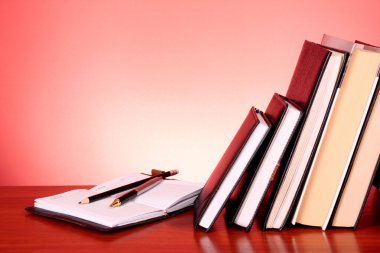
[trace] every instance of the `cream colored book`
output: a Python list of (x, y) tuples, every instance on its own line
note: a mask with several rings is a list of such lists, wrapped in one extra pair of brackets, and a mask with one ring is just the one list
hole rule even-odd
[(378, 53), (354, 47), (339, 94), (325, 130), (322, 136), (322, 140), (318, 148), (296, 210), (292, 220), (293, 224), (298, 223), (313, 226), (318, 226), (326, 229), (328, 223), (332, 213), (349, 166), (365, 119), (377, 84), (378, 76), (377, 77), (380, 61), (380, 54)]
[(341, 196), (336, 208), (335, 214), (332, 221), (332, 226), (341, 227), (356, 227), (363, 207), (366, 201), (367, 195), (370, 189), (377, 164), (379, 162), (380, 146), (379, 130), (380, 124), (380, 98), (377, 97), (369, 118), (351, 168), (350, 173), (345, 185)]

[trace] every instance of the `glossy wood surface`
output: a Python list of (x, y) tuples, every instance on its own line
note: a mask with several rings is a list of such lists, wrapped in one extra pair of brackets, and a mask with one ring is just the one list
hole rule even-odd
[(250, 233), (234, 228), (226, 229), (223, 217), (220, 217), (211, 231), (207, 233), (193, 229), (193, 212), (189, 211), (178, 216), (151, 224), (111, 234), (106, 234), (84, 229), (74, 225), (37, 216), (27, 213), (24, 208), (32, 205), (35, 198), (56, 194), (71, 189), (76, 189), (79, 187), (0, 187), (0, 252), (205, 252), (209, 253), (216, 252), (362, 252), (378, 252), (380, 241), (380, 193), (373, 187), (367, 203), (360, 223), (356, 231), (349, 229), (331, 229), (324, 232), (317, 228), (295, 227), (286, 228), (283, 232), (271, 231), (261, 232), (256, 224)]

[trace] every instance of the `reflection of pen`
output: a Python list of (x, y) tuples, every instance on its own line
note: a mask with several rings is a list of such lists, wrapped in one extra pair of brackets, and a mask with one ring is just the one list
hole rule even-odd
[(111, 207), (118, 207), (120, 206), (129, 200), (147, 191), (163, 181), (163, 178), (161, 177), (157, 177), (146, 182), (141, 185), (134, 188), (123, 195), (117, 198), (112, 202)]
[(160, 178), (164, 178), (172, 176), (178, 174), (178, 170), (172, 170), (164, 172), (158, 173), (157, 172), (154, 176), (147, 178), (125, 185), (116, 188), (97, 194), (91, 196), (84, 199), (79, 202), (79, 204), (88, 204), (93, 202), (110, 196), (114, 194), (122, 192), (133, 188), (143, 184), (144, 183), (158, 177)]

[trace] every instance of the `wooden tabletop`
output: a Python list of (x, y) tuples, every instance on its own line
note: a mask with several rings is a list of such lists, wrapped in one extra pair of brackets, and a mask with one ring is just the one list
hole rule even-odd
[(74, 225), (37, 216), (25, 212), (23, 208), (33, 205), (34, 198), (57, 194), (72, 189), (81, 188), (76, 186), (64, 186), (42, 187), (0, 187), (0, 252), (115, 252), (119, 251), (128, 252), (233, 252), (333, 252), (379, 252), (380, 242), (380, 215), (380, 193), (374, 188), (372, 189), (360, 223), (356, 231), (349, 229), (331, 229), (324, 232), (316, 228), (294, 227), (286, 228), (283, 232), (271, 231), (262, 232), (258, 228), (256, 224), (250, 233), (234, 228), (226, 229), (223, 217), (219, 218), (211, 231), (207, 233), (193, 229), (193, 212), (189, 211), (175, 217), (147, 225), (111, 234), (101, 233), (84, 229)]

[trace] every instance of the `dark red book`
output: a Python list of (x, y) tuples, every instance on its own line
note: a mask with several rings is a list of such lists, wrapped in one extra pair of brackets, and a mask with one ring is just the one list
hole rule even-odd
[(321, 75), (325, 66), (326, 61), (330, 55), (329, 50), (313, 42), (305, 41), (302, 48), (296, 67), (286, 94), (287, 98), (293, 101), (298, 105), (306, 112), (319, 84), (320, 79)]
[(195, 210), (194, 223), (195, 227), (202, 227), (207, 231), (211, 228), (240, 179), (247, 168), (249, 163), (255, 156), (259, 148), (269, 131), (271, 123), (261, 111), (252, 108), (219, 162), (204, 186), (195, 203)]
[[(327, 65), (332, 53), (324, 47), (318, 44), (307, 41), (305, 41), (302, 48), (294, 73), (287, 91), (286, 96), (289, 100), (293, 101), (303, 109), (304, 115), (287, 148), (285, 151), (284, 159), (280, 161), (279, 166), (278, 181), (274, 183), (275, 190), (274, 188), (272, 196), (268, 197), (270, 199), (266, 212), (267, 216), (262, 227), (267, 228), (267, 221), (269, 214), (271, 214), (273, 204), (276, 199), (279, 191), (288, 191), (281, 188), (285, 179), (286, 173), (288, 169), (307, 119), (312, 108), (314, 99), (317, 93)], [(327, 116), (333, 102), (339, 82), (341, 73), (338, 73), (337, 80), (329, 86), (333, 87), (331, 95), (328, 99), (328, 103), (324, 117), (320, 127), (320, 133), (316, 140), (309, 144), (314, 146), (310, 156), (308, 154), (309, 163), (303, 170), (303, 175), (300, 183), (296, 186), (297, 188), (295, 196), (292, 196), (293, 202), (285, 211), (286, 215), (285, 221), (289, 217), (290, 212), (294, 209), (294, 204), (298, 198), (298, 196), (314, 154), (327, 118)], [(323, 89), (325, 89), (327, 83), (325, 81)], [(284, 222), (280, 228), (281, 230), (285, 223)], [(314, 105), (314, 111), (317, 109)], [(302, 143), (306, 143), (304, 139)], [(310, 122), (308, 127), (311, 127)]]
[(246, 172), (245, 181), (241, 180), (237, 189), (233, 194), (227, 206), (226, 218), (228, 223), (237, 225), (244, 228), (248, 231), (251, 229), (254, 219), (258, 212), (260, 206), (264, 199), (279, 168), (278, 163), (281, 161), (282, 157), (302, 115), (302, 109), (296, 104), (284, 97), (278, 94), (274, 94), (265, 112), (265, 114), (272, 124), (272, 129), (260, 151), (259, 159), (251, 163), (250, 169)]

